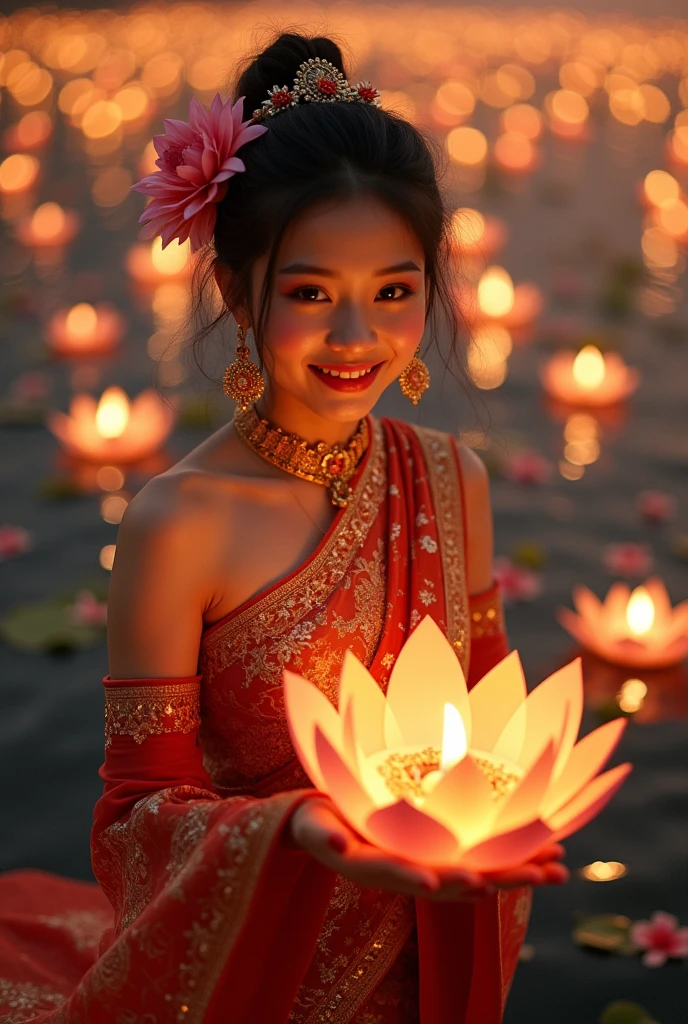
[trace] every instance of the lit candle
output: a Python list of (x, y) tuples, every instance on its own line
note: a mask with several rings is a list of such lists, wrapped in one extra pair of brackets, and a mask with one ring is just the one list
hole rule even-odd
[(57, 248), (65, 246), (74, 238), (80, 227), (80, 217), (75, 211), (64, 210), (57, 202), (47, 202), (40, 205), (31, 216), (19, 218), (15, 227), (16, 236), (23, 245), (33, 248)]
[(145, 243), (136, 244), (129, 249), (126, 258), (126, 269), (135, 282), (141, 286), (156, 287), (162, 283), (188, 276), (190, 269), (190, 245), (188, 240), (181, 244), (176, 240), (171, 241), (163, 250), (162, 239), (158, 236), (151, 244)]
[(628, 366), (617, 353), (611, 352), (603, 355), (594, 344), (584, 346), (577, 355), (567, 351), (555, 354), (545, 365), (540, 367), (540, 379), (547, 392), (554, 398), (570, 405), (587, 406), (606, 406), (623, 401), (635, 391), (640, 381), (640, 372)]
[(514, 131), (506, 131), (499, 135), (495, 142), (493, 149), (493, 159), (495, 164), (507, 174), (520, 175), (531, 173), (539, 167), (542, 161), (540, 152), (527, 135), (522, 132)]
[(673, 609), (663, 582), (657, 577), (652, 577), (631, 592), (627, 584), (621, 581), (612, 584), (603, 603), (583, 585), (573, 589), (573, 601), (578, 613), (562, 607), (557, 612), (558, 621), (581, 645), (610, 662), (635, 668), (661, 668), (676, 664), (688, 656), (688, 599)]
[(46, 331), (46, 338), (49, 346), (56, 353), (68, 355), (93, 354), (107, 352), (113, 349), (120, 340), (124, 326), (124, 320), (114, 307), (104, 302), (96, 306), (83, 302), (71, 307), (58, 310), (49, 320)]
[(595, 776), (621, 736), (627, 720), (618, 717), (575, 744), (584, 703), (580, 658), (563, 667), (528, 694), (517, 652), (509, 654), (469, 691), (453, 645), (428, 615), (409, 636), (396, 659), (385, 694), (352, 652), (346, 652), (340, 679), (337, 710), (321, 690), (302, 677), (285, 669), (283, 676), (287, 720), (294, 749), (315, 787), (329, 795), (345, 819), (369, 842), (404, 859), (431, 865), (455, 863), (479, 871), (499, 870), (529, 861), (546, 843), (564, 838), (588, 822), (614, 793), (632, 767), (627, 763)]
[(54, 411), (47, 416), (47, 425), (68, 454), (94, 462), (115, 464), (140, 460), (152, 454), (163, 444), (174, 424), (176, 414), (153, 389), (145, 389), (130, 403), (125, 392), (119, 387), (114, 386), (105, 390), (98, 402), (89, 394), (77, 394), (72, 398), (69, 415)]

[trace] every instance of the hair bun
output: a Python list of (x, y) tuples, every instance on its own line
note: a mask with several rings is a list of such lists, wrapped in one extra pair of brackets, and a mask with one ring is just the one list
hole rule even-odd
[(344, 74), (343, 58), (339, 46), (328, 37), (316, 37), (310, 38), (294, 33), (283, 33), (263, 51), (251, 59), (240, 75), (233, 91), (234, 97), (245, 96), (244, 109), (244, 118), (250, 117), (255, 109), (259, 108), (268, 95), (269, 89), (273, 86), (291, 85), (301, 64), (310, 58), (320, 58), (328, 61)]

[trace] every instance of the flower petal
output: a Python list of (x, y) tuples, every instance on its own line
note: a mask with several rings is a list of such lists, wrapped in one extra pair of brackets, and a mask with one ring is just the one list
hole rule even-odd
[(593, 592), (583, 585), (576, 585), (572, 591), (573, 603), (580, 616), (587, 621), (598, 622), (602, 611), (602, 604)]
[(321, 774), (328, 794), (350, 823), (362, 834), (368, 816), (375, 806), (349, 766), (329, 741), (318, 725), (315, 724), (315, 749)]
[[(457, 655), (439, 627), (430, 616), (425, 616), (407, 639), (393, 668), (387, 691), (387, 703), (399, 726), (406, 745), (434, 746), (442, 748), (444, 721), (444, 703), (452, 703), (461, 715), (469, 743), (471, 715), (465, 679)], [(432, 680), (432, 700), (419, 701), (418, 697), (427, 678)]]
[(422, 864), (433, 865), (451, 864), (457, 861), (459, 853), (459, 846), (455, 837), (444, 825), (402, 799), (387, 807), (376, 810), (370, 814), (366, 822), (366, 836), (379, 847), (391, 853)]
[(594, 777), (611, 755), (627, 726), (627, 719), (617, 718), (601, 726), (590, 733), (574, 746), (568, 761), (559, 777), (552, 784), (542, 804), (542, 816), (547, 820), (569, 801)]
[(520, 828), (504, 832), (485, 841), (464, 852), (461, 858), (461, 865), (477, 871), (491, 871), (513, 867), (524, 863), (533, 857), (544, 844), (549, 841), (552, 835), (551, 829), (539, 818)]
[(497, 809), (492, 793), (492, 789), (484, 774), (469, 753), (459, 762), (451, 768), (424, 801), (424, 811), (442, 821), (457, 835), (462, 847), (470, 846), (484, 837), (489, 831)]
[(315, 729), (316, 723), (335, 748), (339, 748), (341, 743), (341, 724), (337, 712), (326, 696), (312, 684), (300, 676), (285, 669), (283, 673), (283, 690), (289, 730), (293, 746), (301, 762), (316, 788), (327, 791), (319, 766), (315, 745)]
[(615, 793), (632, 769), (631, 763), (624, 763), (595, 778), (572, 800), (548, 820), (554, 834), (553, 841), (560, 841), (581, 828), (599, 813)]
[(498, 833), (511, 829), (518, 828), (539, 817), (545, 818), (540, 812), (540, 805), (549, 785), (556, 757), (556, 744), (550, 740), (539, 758), (512, 792), (504, 799), (494, 823), (493, 830)]
[(349, 704), (352, 708), (353, 718), (353, 731), (362, 753), (367, 757), (385, 747), (384, 726), (384, 718), (386, 701), (384, 693), (368, 671), (351, 651), (347, 650), (344, 656), (339, 685), (338, 706), (340, 715), (344, 714)]
[(470, 746), (485, 751), (491, 751), (505, 726), (516, 710), (527, 698), (527, 688), (518, 651), (513, 651), (486, 674), (470, 691), (468, 697), (471, 709), (472, 725)]

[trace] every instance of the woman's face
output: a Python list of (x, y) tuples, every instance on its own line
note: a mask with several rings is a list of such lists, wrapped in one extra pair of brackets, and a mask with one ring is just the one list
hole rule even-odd
[[(298, 218), (286, 233), (278, 252), (270, 310), (264, 337), (263, 359), (268, 378), (261, 411), (284, 427), (303, 434), (317, 432), (326, 440), (342, 434), (372, 409), (380, 395), (411, 361), (425, 328), (426, 288), (424, 256), (420, 242), (404, 220), (383, 202), (368, 196), (315, 207)], [(264, 257), (254, 266), (253, 295), (260, 296), (268, 257)]]

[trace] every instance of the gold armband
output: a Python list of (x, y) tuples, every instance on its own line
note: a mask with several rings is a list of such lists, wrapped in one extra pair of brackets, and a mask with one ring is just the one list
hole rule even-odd
[(140, 745), (148, 735), (159, 735), (176, 732), (186, 733), (200, 726), (200, 681), (188, 683), (105, 688), (105, 747), (110, 747), (113, 735), (129, 735)]
[(505, 631), (503, 608), (500, 589), (493, 586), (481, 594), (470, 595), (469, 602), (471, 637), (475, 639)]

